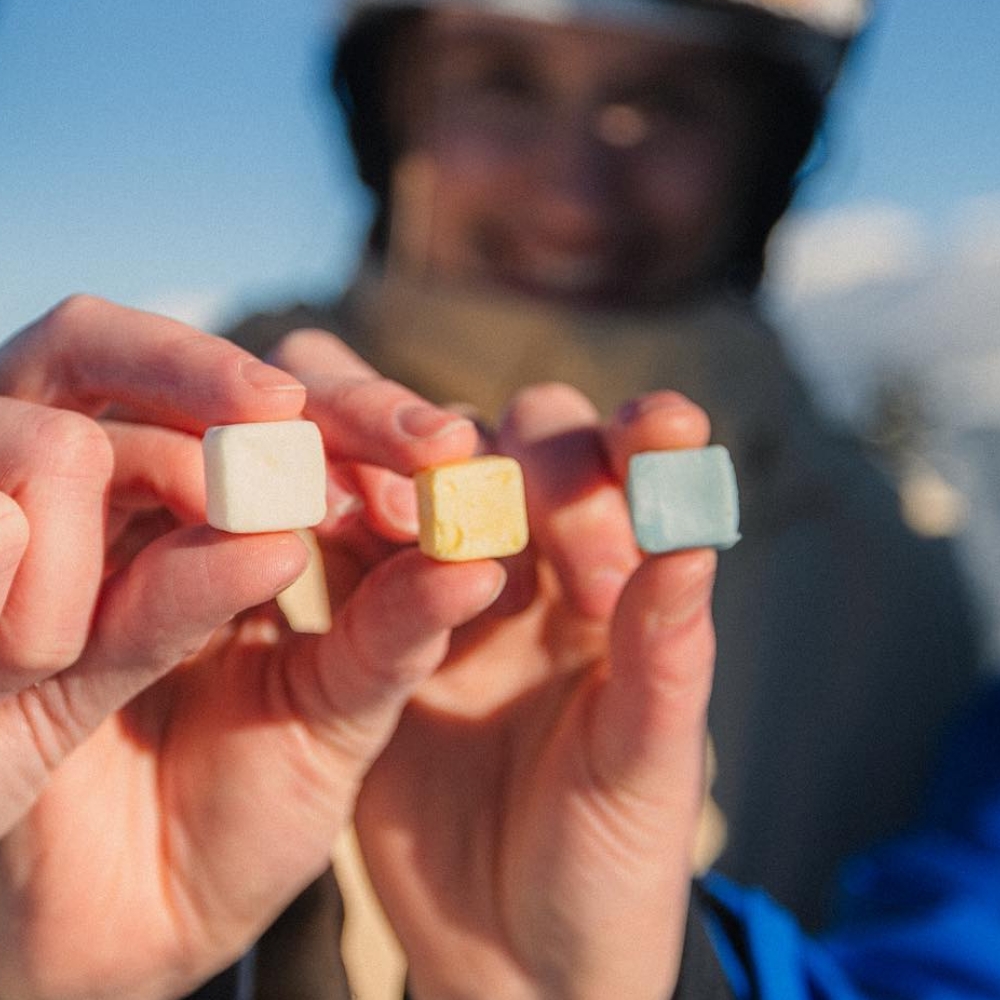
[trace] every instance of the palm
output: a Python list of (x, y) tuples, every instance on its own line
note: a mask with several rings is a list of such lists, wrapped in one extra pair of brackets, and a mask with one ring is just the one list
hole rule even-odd
[[(608, 623), (576, 614), (550, 577), (528, 608), (502, 623), (485, 621), (460, 633), (449, 661), (407, 708), (396, 735), (365, 783), (358, 811), (359, 833), (379, 891), (409, 955), (415, 984), (432, 983), (431, 995), (441, 989), (441, 975), (461, 992), (473, 988), (483, 974), (559, 983), (567, 955), (600, 955), (601, 949), (584, 928), (605, 927), (614, 914), (610, 901), (625, 910), (659, 894), (674, 872), (676, 855), (664, 856), (660, 801), (618, 794), (604, 781), (596, 755), (590, 717), (608, 669)], [(658, 933), (669, 932), (671, 915), (663, 913)]]
[(714, 558), (709, 552), (684, 553), (640, 561), (619, 487), (629, 455), (649, 448), (701, 446), (709, 434), (704, 416), (674, 394), (650, 397), (638, 417), (595, 433), (592, 412), (572, 390), (544, 385), (517, 397), (500, 432), (500, 444), (525, 465), (533, 543), (542, 554), (538, 586), (513, 615), (496, 610), (456, 633), (448, 660), (407, 707), (396, 734), (364, 783), (356, 815), (359, 835), (375, 886), (406, 951), (413, 996), (458, 997), (479, 996), (588, 998), (669, 996), (678, 971), (695, 834), (703, 799), (704, 729), (713, 651), (710, 603)]
[[(448, 631), (496, 586), (489, 568), (435, 566), (408, 550), (367, 571), (338, 614), (333, 632), (323, 637), (292, 636), (262, 609), (216, 631), (200, 652), (110, 716), (61, 765), (27, 817), (0, 844), (0, 864), (20, 867), (18, 883), (28, 886), (9, 903), (32, 915), (13, 951), (29, 963), (35, 955), (44, 966), (28, 971), (54, 997), (94, 996), (91, 985), (111, 969), (118, 996), (176, 996), (240, 953), (294, 894), (329, 863), (330, 848), (352, 810), (360, 780), (390, 734), (405, 696), (407, 671), (421, 678), (444, 656)], [(39, 688), (49, 705), (72, 695), (79, 666)], [(387, 604), (397, 607), (403, 592), (413, 595), (413, 616), (386, 629)], [(384, 664), (394, 670), (403, 690), (386, 699), (389, 674), (368, 675), (365, 664)], [(428, 624), (421, 620), (422, 596), (444, 592), (456, 595), (440, 597)], [(224, 540), (230, 546), (266, 544), (264, 538)], [(231, 566), (234, 581), (247, 575), (245, 558)], [(359, 575), (369, 561), (348, 545)], [(173, 969), (174, 982), (156, 982), (157, 969)], [(114, 601), (103, 601), (102, 614), (114, 619)], [(457, 588), (443, 581), (458, 573)], [(29, 692), (21, 704), (43, 696)], [(123, 960), (122, 940), (131, 942)]]
[[(22, 846), (30, 842), (31, 898), (22, 901), (33, 908), (30, 948), (48, 956), (47, 976), (59, 977), (61, 964), (88, 983), (94, 970), (115, 967), (118, 978), (126, 974), (121, 957), (121, 939), (133, 941), (138, 983), (150, 955), (171, 955), (182, 969), (195, 960), (206, 936), (233, 955), (245, 945), (262, 916), (261, 908), (281, 905), (275, 891), (290, 892), (321, 867), (338, 822), (350, 807), (353, 773), (322, 757), (322, 744), (304, 739), (288, 721), (293, 711), (281, 685), (288, 649), (253, 642), (248, 623), (206, 655), (153, 687), (111, 718), (65, 762), (29, 817), (4, 844), (4, 856), (17, 857)], [(73, 996), (72, 983), (53, 978), (54, 995)], [(253, 874), (245, 869), (250, 851), (255, 861)], [(287, 821), (312, 809), (308, 821)], [(100, 892), (80, 890), (99, 885)]]

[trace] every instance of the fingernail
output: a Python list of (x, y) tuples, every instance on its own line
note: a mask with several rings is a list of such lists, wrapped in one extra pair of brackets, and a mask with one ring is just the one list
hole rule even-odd
[(594, 569), (591, 573), (588, 581), (591, 589), (605, 601), (609, 607), (613, 606), (617, 601), (630, 577), (630, 569), (610, 564)]
[(292, 376), (254, 357), (247, 357), (240, 363), (239, 372), (243, 380), (256, 389), (272, 392), (276, 391), (301, 392), (305, 389), (302, 384)]
[(633, 423), (650, 413), (657, 411), (664, 411), (681, 409), (688, 405), (684, 399), (676, 393), (670, 392), (659, 392), (637, 399), (631, 400), (621, 405), (616, 412), (616, 417), (619, 422), (626, 425)]
[(380, 503), (383, 514), (396, 530), (410, 536), (416, 536), (419, 532), (418, 509), (416, 492), (410, 480), (394, 479), (381, 488)]
[(485, 610), (493, 606), (503, 593), (508, 583), (508, 574), (505, 568), (498, 565), (498, 573), (492, 587), (484, 596), (481, 609)]
[(715, 569), (717, 565), (717, 553), (710, 549), (697, 549), (654, 558), (671, 559), (676, 566), (684, 565), (683, 575), (678, 574), (674, 597), (670, 605), (650, 610), (647, 616), (647, 627), (651, 632), (673, 629), (690, 621), (693, 616), (704, 613), (711, 605)]
[(364, 501), (359, 497), (352, 494), (345, 494), (339, 490), (328, 489), (328, 500), (326, 520), (337, 523), (346, 518), (355, 515), (364, 509)]
[(398, 409), (396, 416), (397, 425), (404, 434), (415, 438), (426, 439), (450, 433), (468, 423), (467, 419), (429, 405), (415, 404)]

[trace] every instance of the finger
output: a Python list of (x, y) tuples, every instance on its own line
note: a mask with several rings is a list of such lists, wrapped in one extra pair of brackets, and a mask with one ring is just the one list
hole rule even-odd
[[(392, 472), (387, 469), (365, 463), (341, 463), (340, 469), (343, 480), (350, 476), (351, 484), (342, 500), (338, 494), (339, 505), (349, 511), (354, 507), (364, 510), (369, 527), (383, 537), (399, 542), (412, 542), (419, 532), (418, 506), (415, 485), (411, 476)], [(449, 410), (467, 417), (473, 422), (477, 436), (474, 455), (495, 454), (494, 442), (488, 431), (471, 414), (450, 406)]]
[(715, 648), (710, 604), (717, 556), (710, 550), (698, 550), (646, 560), (626, 587), (613, 621), (611, 637), (611, 669), (594, 700), (590, 732), (591, 767), (601, 786), (664, 809), (664, 814), (693, 827), (702, 797), (706, 715), (710, 692)]
[(551, 384), (524, 390), (513, 400), (503, 420), (498, 439), (500, 449), (518, 459), (524, 468), (526, 493), (533, 543), (552, 563), (576, 608), (585, 615), (600, 618), (609, 616), (625, 582), (639, 560), (623, 495), (608, 466), (594, 408), (583, 396), (570, 387)]
[[(180, 523), (204, 523), (206, 515), (205, 466), (201, 438), (186, 432), (152, 425), (103, 420), (101, 424), (113, 445), (115, 453), (115, 470), (112, 486), (112, 524), (117, 527), (123, 520), (134, 520), (135, 513), (165, 509)], [(328, 467), (326, 487), (327, 512), (322, 523), (325, 531), (338, 531), (345, 519), (370, 506), (376, 510), (378, 506), (373, 498), (366, 505), (365, 491), (360, 484)], [(408, 479), (402, 481), (399, 488), (405, 495), (405, 487), (412, 491), (412, 484)]]
[(5, 669), (4, 688), (25, 686), (72, 663), (83, 649), (102, 572), (106, 496), (112, 470), (112, 453), (107, 437), (95, 422), (79, 414), (7, 399), (0, 408), (0, 490), (16, 503), (28, 525), (28, 541), (10, 584), (0, 621), (0, 659)]
[(337, 616), (334, 629), (321, 641), (321, 653), (313, 662), (299, 658), (289, 665), (291, 689), (295, 691), (295, 702), (339, 756), (366, 770), (391, 737), (402, 709), (419, 685), (439, 666), (448, 651), (451, 632), (488, 608), (502, 591), (506, 574), (496, 561), (444, 564), (426, 558), (414, 549), (406, 549), (380, 565), (367, 575)]
[[(27, 519), (20, 507), (13, 499), (4, 493), (0, 493), (0, 613), (5, 604), (11, 585), (29, 541), (30, 529)], [(0, 691), (4, 688), (0, 681)]]
[(111, 486), (105, 548), (104, 576), (118, 571), (154, 540), (172, 531), (180, 524), (196, 524), (205, 522), (205, 505), (204, 462), (199, 438), (185, 432), (153, 425), (102, 420), (101, 425), (112, 444), (115, 460)]
[(101, 413), (109, 402), (119, 403), (143, 418), (197, 430), (213, 424), (286, 419), (299, 414), (305, 399), (304, 389), (293, 377), (265, 364), (225, 339), (202, 333), (176, 321), (126, 308), (89, 296), (72, 296), (6, 343), (0, 352), (0, 393), (94, 414)]
[(429, 403), (405, 387), (384, 378), (333, 335), (315, 330), (302, 330), (289, 335), (273, 353), (274, 362), (299, 377), (308, 387), (309, 397), (306, 413), (321, 426), (328, 453), (334, 459), (359, 461), (381, 466), (408, 476), (421, 469), (470, 456), (477, 446), (478, 436), (474, 423), (461, 415)]
[(36, 734), (53, 763), (84, 738), (102, 720), (205, 645), (214, 632), (240, 612), (269, 600), (301, 574), (309, 557), (303, 543), (292, 533), (233, 536), (204, 526), (180, 528), (148, 545), (106, 588), (90, 641), (75, 666), (38, 688), (43, 724), (36, 725)]
[[(593, 996), (614, 995), (615, 984), (627, 980), (669, 993), (676, 976), (692, 870), (692, 857), (703, 796), (706, 714), (711, 681), (713, 646), (709, 607), (715, 552), (703, 550), (645, 560), (626, 587), (612, 622), (610, 669), (589, 672), (577, 706), (579, 725), (572, 727), (582, 759), (573, 775), (571, 813), (583, 802), (587, 820), (574, 826), (566, 848), (545, 858), (554, 874), (549, 893), (572, 900), (571, 916), (580, 928), (600, 928), (600, 946), (607, 946), (609, 960), (589, 970)], [(600, 874), (582, 895), (578, 888), (580, 865)], [(581, 795), (580, 780), (590, 792)]]
[(645, 451), (702, 447), (709, 443), (711, 429), (708, 414), (680, 393), (659, 390), (629, 402), (618, 409), (604, 431), (604, 442), (612, 468), (620, 481), (624, 482), (627, 475), (628, 462), (632, 455)]
[(412, 542), (419, 532), (418, 506), (415, 485), (413, 479), (376, 466), (360, 463), (351, 467), (357, 493), (361, 496), (366, 522), (373, 531), (390, 540), (400, 542)]
[[(440, 663), (446, 652), (451, 628), (487, 605), (502, 581), (502, 570), (492, 562), (449, 566), (426, 560), (411, 548), (370, 573), (336, 616), (334, 629), (325, 637), (298, 637), (299, 642), (277, 647), (251, 639), (252, 648), (240, 649), (241, 639), (257, 625), (248, 622), (220, 663), (197, 663), (180, 697), (187, 702), (185, 718), (174, 720), (174, 732), (207, 713), (212, 722), (192, 733), (193, 740), (208, 750), (200, 767), (174, 768), (171, 789), (176, 809), (187, 814), (185, 844), (200, 843), (212, 858), (211, 878), (193, 879), (197, 912), (208, 913), (211, 906), (226, 907), (248, 926), (257, 923), (293, 886), (329, 862), (330, 843), (351, 814), (361, 781), (395, 729), (399, 715), (413, 691)], [(249, 829), (270, 861), (249, 881), (242, 859)], [(261, 810), (261, 802), (277, 801), (276, 796), (291, 808)]]
[(100, 422), (112, 445), (115, 457), (111, 499), (112, 506), (118, 511), (130, 512), (149, 510), (164, 507), (180, 521), (188, 523), (204, 522), (205, 516), (205, 491), (204, 464), (200, 437), (184, 432), (160, 426), (105, 420)]

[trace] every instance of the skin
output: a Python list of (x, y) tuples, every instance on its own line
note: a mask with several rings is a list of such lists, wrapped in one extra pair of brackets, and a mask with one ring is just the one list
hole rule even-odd
[(733, 220), (741, 217), (740, 199), (752, 167), (754, 108), (734, 54), (681, 43), (663, 36), (495, 17), (466, 11), (429, 10), (393, 53), (389, 106), (397, 111), (390, 125), (400, 152), (394, 171), (390, 262), (450, 281), (495, 286), (584, 307), (647, 309), (671, 303), (718, 277), (735, 239)]
[[(591, 404), (567, 386), (547, 385), (526, 390), (515, 399), (493, 446), (520, 459), (525, 470), (533, 542), (528, 554), (508, 561), (508, 591), (490, 610), (453, 632), (449, 656), (409, 701), (394, 735), (363, 783), (355, 817), (374, 885), (408, 956), (410, 989), (417, 998), (668, 997), (676, 981), (690, 881), (693, 838), (702, 804), (705, 719), (714, 649), (710, 605), (716, 555), (702, 550), (646, 559), (634, 548), (622, 488), (628, 457), (640, 449), (702, 446), (710, 433), (704, 413), (675, 393), (657, 393), (624, 408), (606, 425), (599, 425)], [(310, 408), (321, 413), (329, 400), (316, 387), (344, 349), (325, 334), (294, 334), (279, 351), (278, 364), (310, 380)]]
[[(699, 446), (709, 437), (704, 414), (672, 393), (646, 397), (601, 426), (587, 402), (564, 386), (539, 386), (515, 398), (495, 441), (479, 442), (472, 423), (436, 409), (382, 378), (331, 336), (304, 331), (283, 342), (271, 367), (182, 325), (81, 296), (64, 304), (0, 349), (0, 919), (0, 994), (6, 998), (164, 998), (182, 995), (236, 958), (328, 863), (330, 844), (353, 816), (379, 894), (406, 950), (416, 998), (659, 998), (672, 993), (679, 967), (695, 828), (702, 803), (705, 720), (714, 648), (709, 606), (716, 559), (707, 551), (645, 559), (633, 547), (621, 488), (628, 456), (639, 449)], [(751, 112), (729, 62), (717, 54), (660, 40), (435, 13), (416, 42), (433, 60), (396, 60), (401, 108), (390, 261), (449, 280), (511, 289), (583, 306), (652, 308), (694, 291), (723, 265), (748, 161)], [(227, 536), (204, 526), (198, 436), (211, 423), (292, 418), (302, 413), (320, 423), (329, 456), (331, 515), (319, 529), (335, 604), (334, 629), (322, 638), (288, 634), (268, 600), (301, 572), (306, 554), (293, 535)], [(527, 470), (533, 544), (526, 556), (499, 563), (435, 564), (415, 551), (411, 474), (421, 467), (468, 456), (480, 446), (515, 454)]]
[[(450, 630), (484, 609), (500, 590), (504, 573), (495, 563), (442, 567), (407, 550), (385, 554), (344, 602), (332, 633), (317, 640), (280, 631), (267, 601), (301, 572), (306, 554), (295, 535), (228, 536), (204, 526), (199, 434), (211, 422), (294, 418), (306, 402), (302, 384), (222, 340), (95, 299), (77, 298), (59, 307), (0, 351), (4, 517), (0, 522), (4, 580), (0, 779), (0, 995), (7, 997), (170, 997), (182, 994), (238, 955), (288, 900), (329, 862), (329, 844), (349, 816), (361, 777), (384, 745), (408, 696), (443, 658)], [(346, 526), (324, 525), (325, 533), (375, 539), (369, 525), (394, 518), (379, 509), (380, 477), (389, 477), (388, 496), (418, 466), (468, 456), (477, 441), (472, 425), (381, 379), (345, 354), (323, 422), (331, 464), (344, 480), (359, 457), (372, 463), (357, 491), (371, 512)], [(392, 614), (405, 599), (407, 616)]]
[[(10, 642), (3, 664), (0, 873), (0, 994), (12, 998), (177, 997), (236, 957), (329, 861), (329, 846), (355, 810), (377, 883), (409, 952), (417, 996), (550, 997), (668, 996), (676, 975), (687, 894), (691, 837), (701, 798), (704, 722), (713, 654), (709, 603), (715, 556), (701, 551), (643, 561), (629, 545), (620, 482), (627, 456), (638, 447), (692, 444), (708, 434), (703, 414), (674, 395), (650, 398), (602, 429), (584, 401), (562, 386), (541, 387), (518, 398), (497, 443), (526, 462), (537, 549), (518, 563), (438, 564), (390, 536), (405, 533), (406, 503), (385, 505), (417, 467), (467, 456), (478, 446), (473, 426), (384, 381), (329, 335), (301, 334), (285, 343), (279, 362), (291, 371), (310, 359), (309, 414), (322, 425), (334, 483), (350, 483), (365, 508), (318, 528), (337, 589), (334, 630), (322, 637), (290, 635), (265, 601), (301, 570), (305, 553), (293, 535), (226, 536), (202, 525), (197, 435), (208, 421), (297, 416), (304, 397), (296, 380), (254, 364), (257, 386), (247, 387), (249, 358), (235, 347), (163, 320), (85, 298), (62, 306), (2, 351), (3, 409), (37, 407), (101, 456), (91, 472), (71, 466), (107, 504), (37, 506), (19, 485), (51, 473), (59, 447), (4, 449), (8, 505), (31, 530), (13, 532), (23, 567), (46, 520), (68, 518), (54, 529), (106, 540), (78, 555), (63, 547), (59, 563), (90, 606), (59, 656)], [(31, 613), (52, 624), (47, 604), (70, 594), (11, 602), (25, 579), (15, 569), (2, 615), (28, 637)], [(133, 395), (138, 375), (150, 390)], [(509, 592), (493, 604), (509, 574)]]

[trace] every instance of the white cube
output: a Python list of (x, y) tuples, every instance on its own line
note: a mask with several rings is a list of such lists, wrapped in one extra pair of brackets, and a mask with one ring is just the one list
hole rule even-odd
[(219, 529), (236, 533), (251, 533), (308, 528), (319, 523), (326, 514), (326, 473), (324, 449), (319, 428), (309, 420), (284, 421), (223, 425), (208, 428), (203, 439), (208, 524)]

